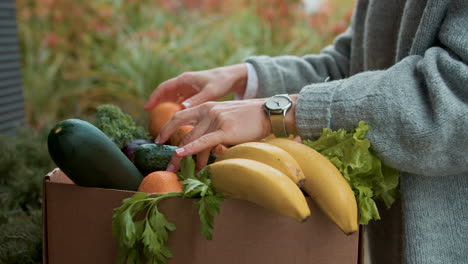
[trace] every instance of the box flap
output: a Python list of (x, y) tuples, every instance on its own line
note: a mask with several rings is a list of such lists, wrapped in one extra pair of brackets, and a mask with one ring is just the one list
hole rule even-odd
[(42, 221), (43, 243), (42, 247), (43, 253), (43, 263), (46, 264), (48, 263), (48, 255), (47, 244), (48, 246), (47, 236), (48, 232), (47, 227), (47, 208), (46, 184), (46, 180), (48, 176), (46, 176), (43, 183), (42, 203)]
[(49, 181), (50, 182), (68, 184), (73, 184), (75, 183), (58, 168), (55, 168), (55, 169), (48, 173), (45, 177), (45, 181)]
[(42, 215), (43, 249), (42, 247), (43, 253), (43, 264), (49, 263), (48, 252), (48, 228), (47, 224), (48, 220), (47, 215), (48, 215), (47, 204), (48, 195), (47, 194), (47, 184), (52, 183), (69, 184), (74, 185), (74, 182), (63, 173), (59, 168), (55, 168), (47, 174), (44, 178), (43, 184), (42, 203)]

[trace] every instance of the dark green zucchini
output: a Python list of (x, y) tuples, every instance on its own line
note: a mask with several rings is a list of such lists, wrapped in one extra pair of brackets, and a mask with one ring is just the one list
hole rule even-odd
[(143, 177), (135, 166), (125, 155), (103, 132), (93, 125), (85, 121), (77, 119), (67, 119), (58, 123), (53, 127), (48, 136), (48, 147), (50, 156), (58, 167), (71, 179), (79, 186), (107, 188), (136, 191)]

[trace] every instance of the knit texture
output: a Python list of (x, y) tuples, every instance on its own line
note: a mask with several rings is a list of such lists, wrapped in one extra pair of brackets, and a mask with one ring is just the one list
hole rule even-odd
[[(254, 66), (259, 78), (258, 97), (265, 97), (280, 93), (299, 93), (296, 109), (296, 126), (302, 138), (316, 138), (324, 127), (335, 129), (352, 129), (361, 119), (373, 127), (367, 135), (376, 154), (388, 165), (401, 171), (402, 213), (403, 234), (400, 241), (403, 248), (402, 263), (468, 263), (468, 51), (468, 0), (358, 0), (351, 27), (332, 44), (319, 54), (300, 57), (289, 56), (273, 57), (264, 56), (252, 57), (245, 60)], [(393, 263), (400, 262), (390, 256), (384, 256)], [(324, 83), (325, 77), (330, 77), (331, 81)], [(389, 248), (400, 246), (388, 244)]]

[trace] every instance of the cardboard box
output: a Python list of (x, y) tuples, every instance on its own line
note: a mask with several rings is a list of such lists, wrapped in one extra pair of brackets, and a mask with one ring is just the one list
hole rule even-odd
[[(349, 236), (344, 235), (308, 198), (312, 213), (310, 218), (302, 224), (288, 218), (276, 214), (254, 204), (239, 200), (227, 199), (223, 202), (220, 215), (215, 217), (214, 239), (210, 241), (201, 236), (199, 219), (191, 199), (171, 198), (161, 201), (160, 206), (161, 210), (171, 222), (175, 223), (177, 231), (170, 233), (168, 244), (172, 249), (174, 257), (169, 260), (169, 264), (246, 264), (255, 263), (282, 264), (325, 263), (354, 264), (359, 263), (360, 236), (358, 232)], [(116, 242), (111, 230), (113, 209), (121, 205), (122, 200), (134, 194), (133, 192), (107, 189), (81, 187), (73, 184), (60, 170), (56, 169), (47, 175), (44, 182), (43, 212), (44, 222), (44, 263), (55, 264), (91, 263), (107, 264), (116, 263)]]

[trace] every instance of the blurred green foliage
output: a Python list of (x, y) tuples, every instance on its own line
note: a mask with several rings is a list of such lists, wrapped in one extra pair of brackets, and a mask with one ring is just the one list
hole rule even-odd
[(237, 0), (141, 0), (137, 1), (107, 0), (84, 1), (66, 0), (17, 0), (19, 30), (23, 56), (23, 73), (28, 121), (32, 126), (37, 127), (71, 116), (92, 115), (99, 104), (114, 103), (133, 115), (145, 120), (145, 114), (142, 108), (147, 97), (158, 84), (183, 72), (200, 70), (242, 62), (247, 57), (253, 55), (301, 55), (316, 52), (331, 42), (336, 35), (345, 29), (350, 17), (352, 1), (328, 0), (312, 15), (302, 11), (299, 0), (259, 0), (255, 1)]
[(54, 168), (53, 162), (49, 157), (46, 144), (48, 129), (44, 127), (40, 130), (33, 130), (26, 128), (19, 130), (17, 136), (8, 136), (0, 135), (0, 263), (42, 263), (42, 219), (41, 212), (43, 179), (48, 170)]

